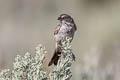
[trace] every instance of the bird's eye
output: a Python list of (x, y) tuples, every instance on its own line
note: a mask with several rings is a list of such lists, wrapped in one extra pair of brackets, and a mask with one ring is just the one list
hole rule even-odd
[(62, 18), (65, 19), (65, 17)]
[(63, 17), (63, 19), (66, 19), (68, 17)]

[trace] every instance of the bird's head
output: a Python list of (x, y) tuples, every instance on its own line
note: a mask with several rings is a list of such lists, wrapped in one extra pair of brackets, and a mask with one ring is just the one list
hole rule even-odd
[(73, 18), (67, 14), (61, 14), (58, 18), (58, 19), (61, 23), (64, 22), (68, 22), (66, 23), (73, 22)]

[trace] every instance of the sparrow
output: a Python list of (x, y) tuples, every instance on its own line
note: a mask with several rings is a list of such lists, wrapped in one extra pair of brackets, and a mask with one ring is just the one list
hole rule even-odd
[(62, 14), (58, 17), (57, 21), (58, 19), (60, 23), (58, 24), (54, 32), (55, 46), (55, 50), (53, 56), (50, 61), (48, 65), (49, 66), (53, 65), (51, 64), (57, 65), (59, 59), (61, 55), (61, 51), (62, 53), (61, 49), (62, 45), (61, 41), (62, 41), (67, 37), (68, 37), (72, 38), (71, 42), (73, 40), (74, 34), (77, 29), (77, 28), (73, 19), (70, 15), (66, 14)]

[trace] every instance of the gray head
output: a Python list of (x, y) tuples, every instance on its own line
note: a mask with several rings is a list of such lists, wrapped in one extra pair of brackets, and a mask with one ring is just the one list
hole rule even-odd
[(58, 19), (61, 23), (64, 22), (71, 23), (69, 22), (74, 22), (72, 17), (67, 14), (61, 14), (58, 18)]

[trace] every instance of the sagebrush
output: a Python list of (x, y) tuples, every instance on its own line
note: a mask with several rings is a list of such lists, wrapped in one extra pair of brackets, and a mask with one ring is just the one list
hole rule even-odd
[(70, 71), (73, 60), (74, 60), (72, 56), (73, 56), (72, 50), (71, 47), (70, 38), (65, 38), (67, 39), (62, 42), (62, 51), (61, 58), (59, 60), (57, 65), (53, 67), (53, 68), (52, 72), (48, 73), (44, 69), (43, 64), (45, 56), (45, 54), (48, 52), (40, 45), (39, 44), (37, 48), (36, 46), (36, 50), (35, 53), (37, 53), (33, 56), (29, 53), (27, 51), (23, 57), (19, 55), (17, 55), (13, 64), (13, 68), (12, 70), (6, 69), (1, 71), (0, 74), (0, 80), (69, 80), (72, 76), (71, 71)]

